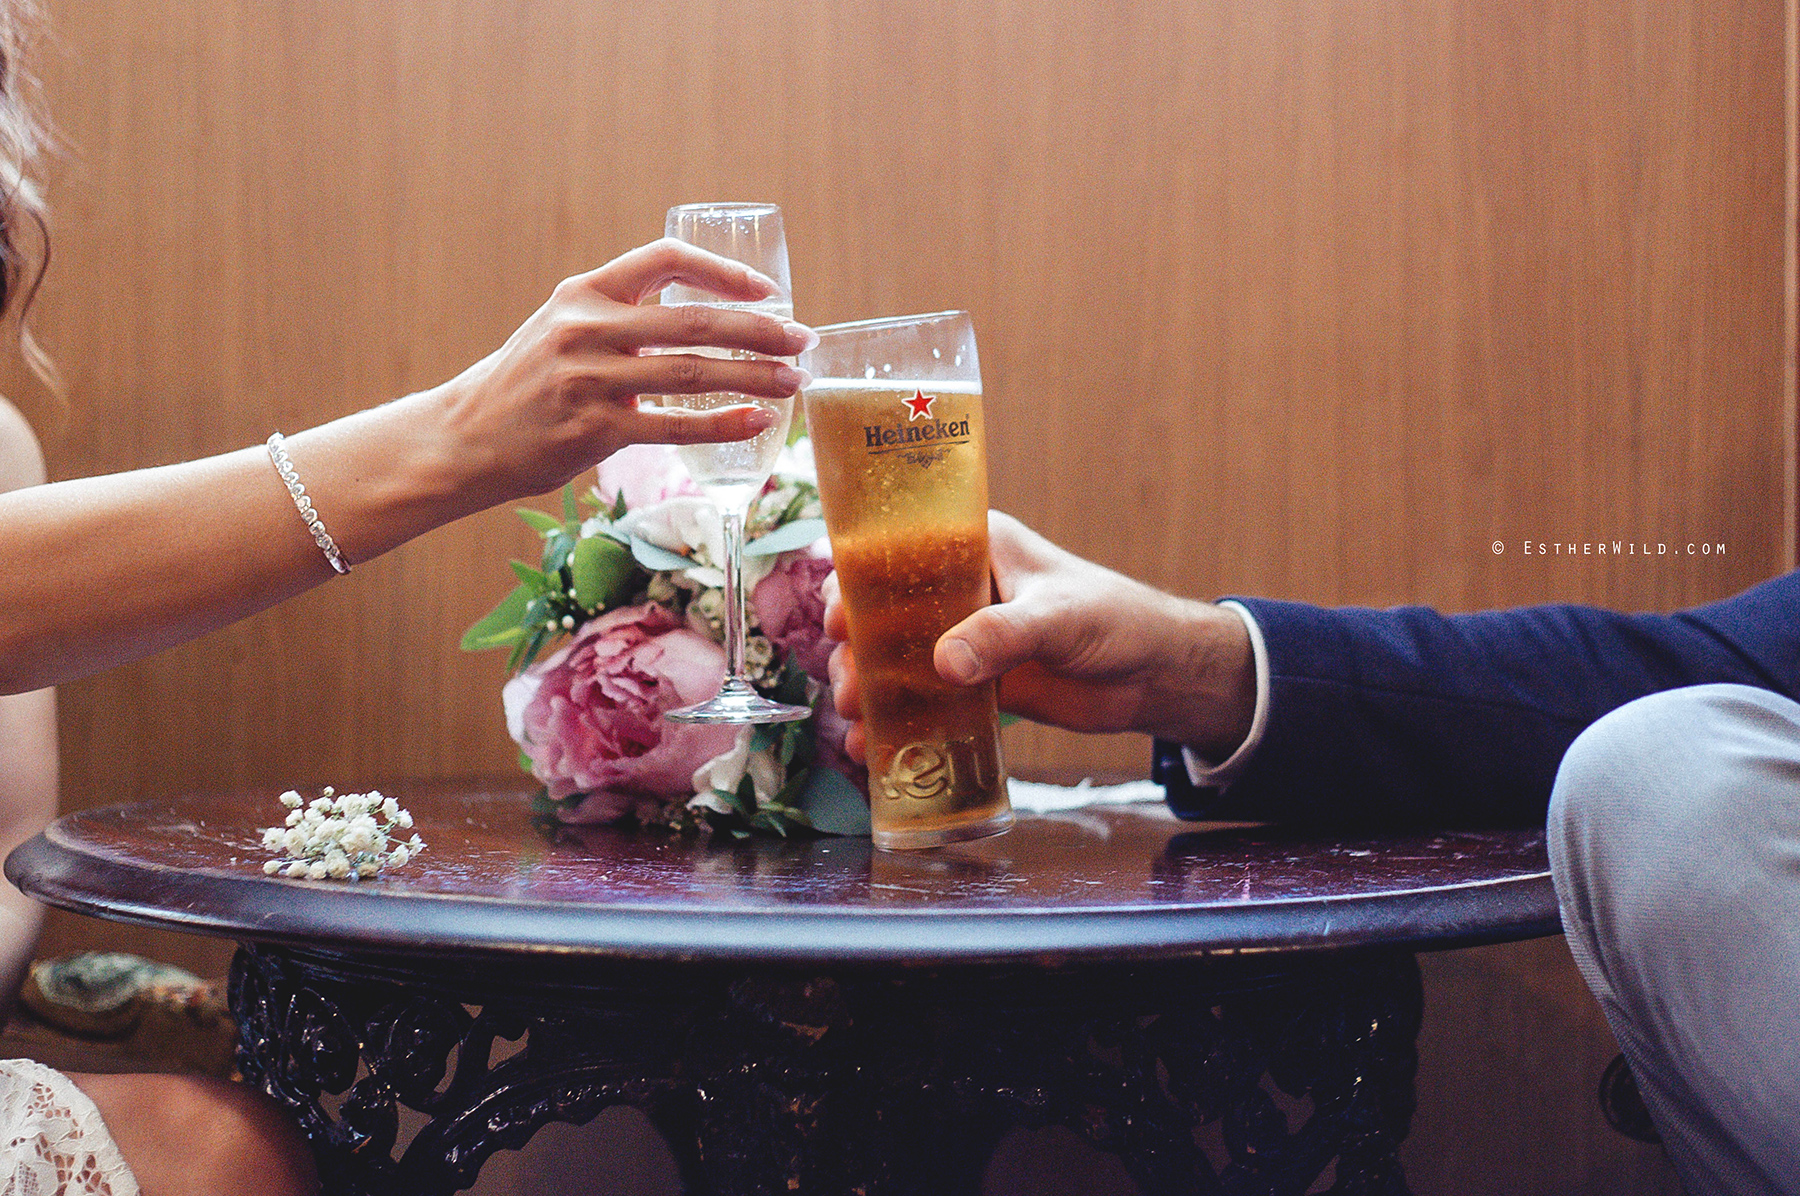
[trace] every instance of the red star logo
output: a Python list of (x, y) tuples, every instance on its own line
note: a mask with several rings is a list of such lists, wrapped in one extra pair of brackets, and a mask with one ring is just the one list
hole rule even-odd
[(932, 418), (931, 408), (936, 396), (926, 397), (921, 390), (916, 389), (913, 398), (902, 398), (902, 402), (909, 410), (909, 422), (920, 417)]

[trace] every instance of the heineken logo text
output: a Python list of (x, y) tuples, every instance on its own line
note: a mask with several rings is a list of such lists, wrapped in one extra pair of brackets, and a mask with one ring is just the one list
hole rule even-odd
[(868, 449), (885, 450), (930, 442), (953, 441), (966, 441), (970, 435), (970, 420), (966, 417), (955, 421), (936, 420), (929, 422), (884, 427), (864, 425), (865, 444)]

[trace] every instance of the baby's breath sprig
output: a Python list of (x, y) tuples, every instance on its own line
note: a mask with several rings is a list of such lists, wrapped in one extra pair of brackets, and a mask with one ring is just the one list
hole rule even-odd
[(262, 847), (283, 857), (265, 862), (263, 873), (312, 880), (334, 879), (356, 880), (375, 877), (384, 866), (404, 866), (427, 846), (416, 832), (404, 841), (396, 833), (413, 827), (413, 816), (393, 799), (377, 791), (339, 796), (327, 785), (309, 804), (293, 789), (281, 794), (280, 802), (290, 810), (283, 825), (262, 830)]

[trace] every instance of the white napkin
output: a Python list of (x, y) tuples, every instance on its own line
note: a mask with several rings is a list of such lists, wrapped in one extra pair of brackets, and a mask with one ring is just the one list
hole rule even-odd
[(1164, 800), (1164, 790), (1161, 785), (1149, 780), (1134, 781), (1116, 785), (1094, 785), (1087, 779), (1072, 787), (1009, 779), (1009, 794), (1012, 806), (1017, 810), (1042, 814), (1091, 806), (1155, 801), (1159, 803)]

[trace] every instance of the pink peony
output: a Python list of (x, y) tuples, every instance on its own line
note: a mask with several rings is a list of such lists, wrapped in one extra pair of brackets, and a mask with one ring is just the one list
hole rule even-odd
[(825, 637), (822, 626), (824, 603), (819, 586), (833, 568), (830, 559), (797, 553), (785, 554), (778, 565), (752, 590), (751, 599), (763, 635), (776, 644), (786, 656), (822, 685), (828, 681), (827, 664), (834, 642)]
[(623, 493), (628, 510), (635, 511), (664, 501), (672, 497), (703, 494), (681, 463), (674, 446), (643, 444), (624, 447), (601, 462), (598, 468), (597, 490), (603, 501), (610, 505)]
[(502, 692), (509, 732), (531, 761), (533, 773), (557, 800), (580, 794), (592, 795), (562, 817), (575, 822), (611, 822), (638, 809), (644, 797), (672, 799), (688, 797), (696, 764), (728, 751), (734, 746), (736, 727), (675, 724), (660, 717), (664, 711), (713, 696), (725, 676), (724, 657), (719, 645), (684, 628), (666, 608), (648, 603), (612, 611), (586, 623), (566, 646), (507, 682)]

